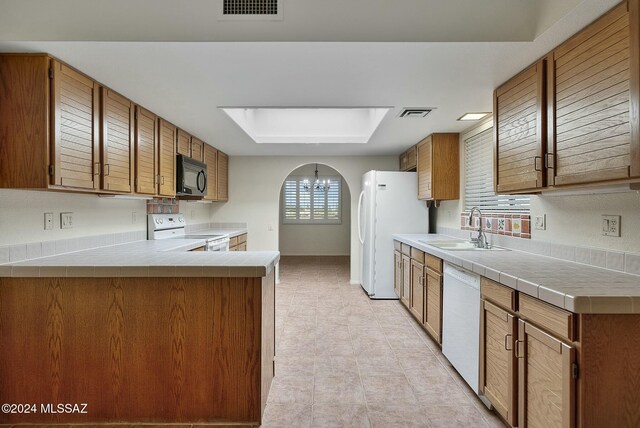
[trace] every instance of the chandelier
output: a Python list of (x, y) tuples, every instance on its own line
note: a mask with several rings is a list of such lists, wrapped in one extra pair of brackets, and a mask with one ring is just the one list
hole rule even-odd
[(331, 184), (329, 179), (325, 180), (320, 180), (318, 174), (318, 164), (316, 164), (313, 186), (311, 183), (309, 179), (305, 179), (303, 182), (304, 190), (308, 192), (311, 189), (312, 185), (314, 190), (325, 191), (329, 190)]

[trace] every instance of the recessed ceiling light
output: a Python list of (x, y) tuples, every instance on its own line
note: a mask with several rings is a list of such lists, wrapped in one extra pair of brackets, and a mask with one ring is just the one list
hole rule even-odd
[(362, 144), (367, 143), (387, 113), (391, 108), (383, 107), (327, 108), (322, 107), (219, 107), (258, 144), (327, 144), (331, 143), (354, 144)]
[(479, 120), (485, 117), (491, 113), (483, 112), (477, 112), (475, 113), (467, 113), (458, 119), (456, 120), (461, 121), (472, 121)]

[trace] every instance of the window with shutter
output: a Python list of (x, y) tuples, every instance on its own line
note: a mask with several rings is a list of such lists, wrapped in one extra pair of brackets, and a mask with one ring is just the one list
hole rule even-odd
[(285, 181), (282, 190), (282, 222), (285, 224), (341, 224), (341, 192), (342, 184), (341, 177), (319, 177), (320, 181), (326, 180), (329, 184), (329, 189), (315, 189), (313, 185), (313, 181), (310, 182), (310, 188), (305, 188), (305, 179), (309, 180), (309, 177), (303, 176), (289, 176)]
[(530, 199), (528, 195), (508, 195), (496, 194), (494, 190), (493, 139), (493, 126), (475, 134), (471, 133), (464, 141), (465, 151), (465, 211), (477, 206), (484, 212), (523, 212), (528, 213), (530, 209)]

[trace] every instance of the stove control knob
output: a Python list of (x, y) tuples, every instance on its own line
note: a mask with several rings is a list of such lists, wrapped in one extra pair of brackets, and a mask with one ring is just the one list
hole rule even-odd
[(159, 219), (159, 223), (162, 224), (163, 224), (163, 219)]
[(179, 220), (180, 222), (184, 222), (184, 218), (180, 217)]

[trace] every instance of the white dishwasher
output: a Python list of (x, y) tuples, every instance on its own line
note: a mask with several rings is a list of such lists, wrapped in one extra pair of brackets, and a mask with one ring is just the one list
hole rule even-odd
[(444, 267), (443, 306), (443, 327), (442, 352), (473, 390), (479, 395), (479, 347), (480, 325), (480, 276), (474, 273), (445, 262)]

